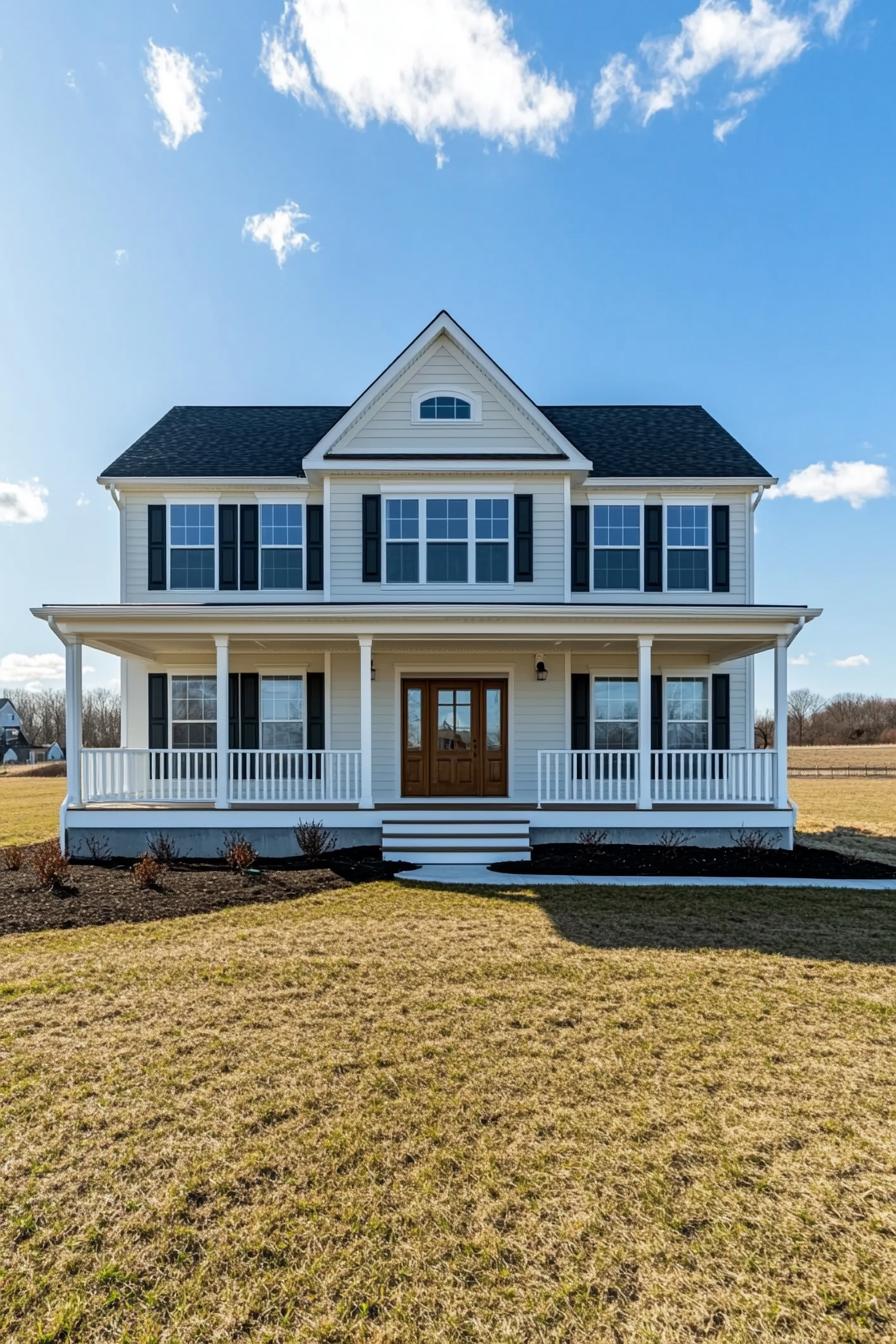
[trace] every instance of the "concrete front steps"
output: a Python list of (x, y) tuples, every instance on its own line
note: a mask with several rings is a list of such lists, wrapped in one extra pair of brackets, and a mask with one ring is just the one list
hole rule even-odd
[(382, 841), (383, 857), (386, 861), (422, 864), (460, 864), (483, 865), (503, 861), (528, 858), (530, 854), (529, 817), (507, 813), (490, 813), (485, 809), (469, 811), (433, 813), (407, 812), (384, 815), (382, 819)]

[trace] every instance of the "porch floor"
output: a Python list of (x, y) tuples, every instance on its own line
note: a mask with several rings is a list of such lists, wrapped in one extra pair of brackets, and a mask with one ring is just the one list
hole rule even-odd
[[(376, 803), (373, 809), (360, 809), (356, 803), (272, 802), (239, 802), (224, 810), (246, 812), (314, 812), (338, 814), (356, 813), (363, 817), (385, 812), (468, 811), (473, 807), (482, 812), (532, 812), (633, 813), (639, 811), (633, 803), (592, 802), (544, 803), (540, 806), (533, 801), (488, 800), (477, 798), (464, 800), (403, 800)], [(120, 802), (90, 802), (77, 810), (90, 812), (125, 811), (179, 812), (217, 811), (211, 802)], [(757, 812), (777, 810), (773, 804), (735, 802), (727, 803), (706, 803), (695, 800), (691, 802), (653, 803), (653, 813), (676, 812), (693, 809), (702, 813), (743, 811), (745, 807)]]

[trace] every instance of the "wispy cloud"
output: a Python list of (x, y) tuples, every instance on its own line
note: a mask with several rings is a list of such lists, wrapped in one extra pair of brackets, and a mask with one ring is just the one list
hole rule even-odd
[(871, 659), (864, 654), (860, 653), (845, 657), (841, 659), (833, 659), (832, 666), (843, 669), (853, 669), (862, 668), (870, 666)]
[[(784, 66), (797, 60), (806, 50), (817, 30), (833, 41), (838, 39), (855, 0), (818, 0), (794, 11), (775, 0), (700, 0), (696, 8), (682, 18), (676, 35), (642, 39), (635, 58), (618, 52), (604, 66), (591, 100), (595, 126), (605, 126), (620, 105), (629, 105), (642, 125), (646, 125), (654, 116), (692, 98), (705, 78), (720, 69), (735, 86), (766, 78)], [(713, 135), (721, 143), (747, 118), (746, 106), (761, 96), (764, 88), (736, 89), (723, 102), (723, 108), (734, 109), (714, 120)]]
[(278, 266), (282, 267), (290, 254), (307, 248), (312, 252), (319, 251), (319, 243), (311, 240), (308, 234), (299, 228), (300, 223), (310, 218), (294, 201), (289, 200), (268, 214), (260, 213), (246, 217), (243, 228), (243, 236), (270, 247), (276, 257)]
[(213, 75), (204, 65), (200, 58), (192, 59), (176, 49), (158, 46), (151, 39), (147, 46), (147, 60), (144, 72), (150, 98), (163, 120), (157, 123), (162, 143), (175, 150), (187, 138), (202, 131), (206, 115), (201, 96), (204, 86)]
[(39, 522), (46, 518), (48, 511), (47, 501), (48, 490), (35, 479), (16, 483), (0, 481), (0, 523), (25, 524)]
[(67, 88), (71, 91), (78, 92), (79, 88), (74, 70), (70, 69), (66, 73), (64, 81)]
[(76, 497), (75, 504), (77, 508), (82, 508), (89, 507), (91, 502), (85, 493), (82, 492)]
[(576, 95), (550, 74), (536, 70), (531, 56), (521, 50), (511, 35), (511, 19), (484, 0), (382, 0), (372, 6), (368, 0), (287, 0), (278, 27), (263, 34), (261, 65), (275, 90), (311, 105), (331, 107), (351, 125), (361, 129), (371, 121), (398, 123), (422, 142), (435, 145), (444, 164), (443, 137), (451, 132), (471, 132), (507, 147), (528, 146), (550, 154), (572, 119)]
[(16, 653), (9, 653), (0, 658), (0, 686), (9, 687), (37, 682), (41, 683), (65, 680), (65, 656), (53, 653), (31, 655)]
[(883, 498), (893, 493), (888, 468), (880, 464), (859, 460), (849, 462), (815, 463), (794, 472), (782, 484), (769, 488), (765, 498), (772, 499), (788, 496), (820, 503), (843, 500), (857, 510), (870, 500)]
[(793, 667), (809, 667), (813, 655), (808, 653), (800, 653), (788, 659), (789, 665)]
[(121, 267), (127, 263), (129, 259), (129, 255), (127, 249), (119, 248), (114, 250), (113, 257), (114, 265), (117, 267)]

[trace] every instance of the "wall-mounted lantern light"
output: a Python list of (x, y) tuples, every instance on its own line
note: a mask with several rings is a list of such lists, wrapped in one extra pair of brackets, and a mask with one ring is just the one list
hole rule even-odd
[(541, 655), (536, 655), (535, 668), (535, 677), (538, 682), (545, 682), (548, 678), (548, 669)]

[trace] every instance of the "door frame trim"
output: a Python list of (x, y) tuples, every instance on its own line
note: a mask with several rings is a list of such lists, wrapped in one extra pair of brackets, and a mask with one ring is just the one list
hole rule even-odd
[[(512, 802), (516, 796), (514, 733), (514, 666), (489, 664), (471, 671), (467, 662), (458, 668), (450, 661), (436, 664), (406, 664), (395, 662), (392, 671), (394, 683), (393, 757), (396, 783), (395, 796), (399, 801), (420, 802), (419, 798), (411, 797), (402, 793), (402, 719), (401, 688), (403, 679), (450, 680), (455, 677), (459, 680), (475, 680), (502, 679), (507, 681), (507, 768), (508, 790), (501, 801)], [(488, 802), (488, 798), (476, 800)]]

